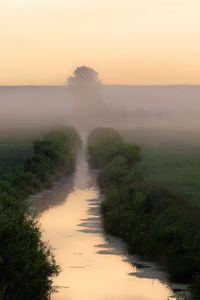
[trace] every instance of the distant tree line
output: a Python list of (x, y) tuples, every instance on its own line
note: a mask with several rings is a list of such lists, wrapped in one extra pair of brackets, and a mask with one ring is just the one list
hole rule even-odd
[(100, 128), (92, 131), (88, 139), (89, 162), (92, 167), (100, 169), (98, 180), (101, 189), (105, 197), (102, 206), (102, 210), (105, 230), (109, 233), (121, 237), (127, 244), (130, 253), (138, 254), (149, 258), (158, 260), (167, 270), (172, 280), (192, 284), (193, 299), (200, 299), (200, 208), (196, 207), (186, 199), (181, 198), (169, 189), (159, 186), (158, 184), (145, 181), (140, 170), (140, 148), (136, 145), (129, 144), (125, 143), (120, 135), (113, 129)]
[(59, 273), (59, 267), (56, 263), (54, 257), (51, 247), (42, 241), (41, 236), (41, 232), (37, 222), (30, 212), (28, 204), (26, 200), (28, 196), (52, 185), (54, 181), (63, 175), (72, 172), (74, 167), (76, 151), (80, 144), (80, 139), (78, 133), (72, 128), (60, 128), (51, 132), (33, 143), (33, 147), (34, 151), (33, 155), (27, 158), (22, 168), (17, 172), (0, 180), (0, 300), (46, 300), (53, 291), (52, 282), (52, 277)]

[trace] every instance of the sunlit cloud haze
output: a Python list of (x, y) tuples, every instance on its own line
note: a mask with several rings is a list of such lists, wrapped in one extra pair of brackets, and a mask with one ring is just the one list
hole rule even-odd
[(106, 0), (0, 0), (0, 39), (1, 43), (0, 58), (0, 85), (57, 84), (65, 84), (66, 80), (77, 65), (87, 65), (97, 70), (103, 82), (109, 84), (200, 84), (200, 0), (194, 0)]

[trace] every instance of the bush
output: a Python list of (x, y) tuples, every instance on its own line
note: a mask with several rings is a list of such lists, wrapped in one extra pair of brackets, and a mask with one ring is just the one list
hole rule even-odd
[(120, 154), (123, 141), (119, 134), (113, 130), (111, 129), (104, 128), (100, 128), (92, 131), (88, 138), (88, 143), (89, 161), (92, 167), (97, 168), (101, 168), (107, 163)]
[(53, 290), (52, 283), (52, 277), (58, 274), (59, 268), (56, 264), (51, 248), (46, 244), (42, 242), (40, 230), (36, 221), (30, 214), (28, 204), (26, 200), (28, 196), (41, 190), (45, 187), (51, 185), (56, 178), (73, 170), (75, 159), (75, 153), (80, 143), (80, 139), (74, 128), (61, 128), (50, 133), (39, 140), (34, 142), (34, 154), (26, 159), (23, 168), (10, 176), (4, 178), (0, 183), (0, 299), (5, 300), (9, 300), (13, 299), (18, 300), (34, 299), (43, 300), (48, 299)]
[[(1, 255), (0, 270), (1, 277), (0, 282), (1, 299), (47, 299), (48, 294), (52, 292), (52, 282), (51, 278), (57, 274), (58, 274), (59, 269), (55, 262), (51, 249), (45, 243), (41, 242), (41, 235), (37, 224), (31, 216), (25, 216), (14, 209), (10, 209), (1, 213), (0, 224), (0, 238), (2, 242), (0, 244), (0, 251)], [(7, 201), (11, 201), (8, 198)]]
[(139, 157), (140, 148), (136, 145), (126, 144), (123, 140), (119, 133), (109, 128), (98, 128), (93, 130), (90, 134), (88, 138), (88, 144), (89, 162), (93, 168), (102, 168), (113, 159), (118, 156), (122, 156), (125, 158), (128, 165), (131, 166), (137, 161), (139, 160), (140, 156)]
[(50, 159), (44, 156), (45, 155), (35, 154), (27, 159), (25, 162), (24, 170), (33, 174), (41, 183), (45, 185), (49, 183), (51, 178), (55, 173), (55, 167)]
[(99, 184), (102, 189), (106, 189), (106, 188), (110, 189), (115, 188), (116, 185), (118, 185), (122, 184), (125, 176), (128, 175), (128, 171), (129, 171), (127, 166), (126, 159), (122, 156), (116, 156), (111, 162), (106, 164), (104, 168), (103, 167), (99, 175), (98, 180)]
[(184, 199), (169, 189), (164, 188), (155, 183), (147, 182), (141, 176), (137, 163), (140, 159), (140, 147), (124, 143), (119, 134), (112, 129), (96, 129), (90, 134), (88, 142), (89, 156), (89, 160), (92, 166), (100, 168), (98, 179), (99, 184), (105, 196), (102, 206), (102, 210), (105, 230), (109, 233), (120, 236), (127, 244), (128, 248), (131, 253), (135, 253), (158, 260), (164, 265), (170, 276), (173, 280), (181, 282), (191, 282), (194, 277), (194, 299), (199, 299), (200, 291), (200, 283), (199, 276), (195, 275), (200, 273), (200, 209), (194, 206), (188, 199)]

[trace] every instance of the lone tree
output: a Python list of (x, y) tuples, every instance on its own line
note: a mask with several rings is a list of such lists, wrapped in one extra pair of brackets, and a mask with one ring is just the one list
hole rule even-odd
[(86, 66), (81, 66), (76, 68), (72, 76), (67, 79), (68, 87), (71, 93), (73, 101), (74, 116), (76, 125), (80, 129), (87, 131), (94, 127), (98, 126), (103, 125), (103, 120), (107, 112), (106, 106), (101, 96), (101, 82), (98, 77), (98, 73), (93, 69)]
[(78, 88), (87, 88), (96, 87), (100, 85), (101, 83), (99, 79), (98, 78), (98, 74), (94, 69), (84, 66), (80, 66), (82, 67), (77, 67), (72, 76), (68, 78), (68, 86)]

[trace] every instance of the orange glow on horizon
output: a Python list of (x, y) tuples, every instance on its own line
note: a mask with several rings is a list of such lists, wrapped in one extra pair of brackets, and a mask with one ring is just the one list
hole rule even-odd
[(66, 79), (70, 76), (75, 68), (80, 65), (87, 65), (97, 70), (102, 81), (106, 84), (133, 84), (137, 85), (148, 84), (200, 84), (200, 43), (199, 39), (200, 33), (200, 2), (196, 0), (168, 0), (164, 1), (156, 0), (108, 0), (78, 0), (17, 0), (13, 1), (1, 0), (0, 5), (0, 28), (1, 48), (0, 63), (1, 67), (0, 80), (0, 85), (25, 85), (34, 84), (61, 85), (66, 83)]

